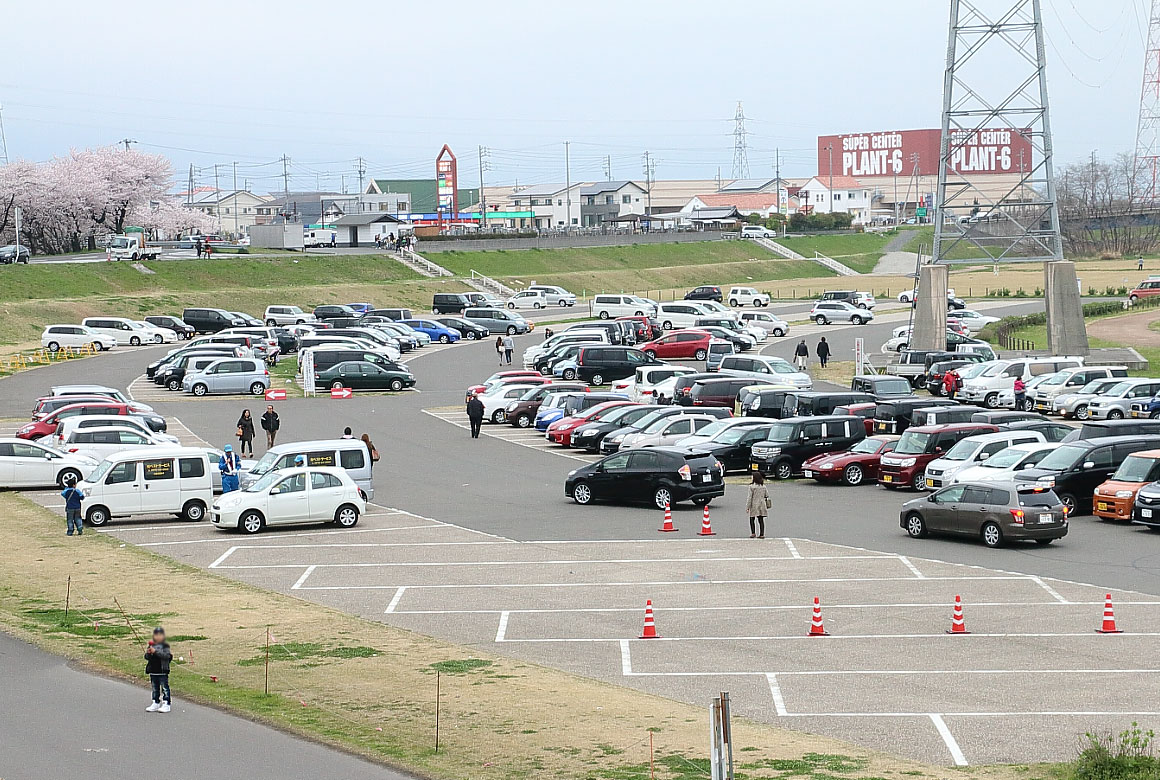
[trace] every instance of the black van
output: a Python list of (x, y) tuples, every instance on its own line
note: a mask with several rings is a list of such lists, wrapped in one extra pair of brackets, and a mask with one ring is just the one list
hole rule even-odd
[(873, 396), (875, 401), (891, 398), (896, 398), (913, 395), (913, 388), (907, 378), (889, 375), (857, 375), (852, 378), (850, 391), (865, 393)]
[(1042, 415), (1029, 412), (1015, 411), (1008, 410), (1004, 411), (993, 411), (981, 410), (973, 413), (969, 421), (990, 424), (1001, 425), (1024, 420), (1043, 420)]
[(709, 379), (720, 378), (721, 374), (713, 372), (700, 372), (678, 376), (675, 378), (672, 402), (681, 406), (692, 406), (691, 390), (695, 383), (703, 379)]
[(339, 363), (351, 361), (363, 361), (373, 363), (389, 370), (398, 370), (399, 366), (385, 355), (356, 348), (337, 348), (320, 346), (312, 349), (315, 374), (319, 373)]
[(765, 474), (771, 474), (779, 479), (787, 479), (799, 472), (804, 461), (817, 455), (835, 451), (845, 451), (866, 437), (862, 418), (845, 415), (822, 415), (786, 418), (772, 425), (765, 440), (755, 442), (752, 447), (750, 469)]
[(790, 393), (786, 398), (785, 407), (788, 416), (832, 415), (836, 407), (852, 404), (870, 402), (875, 399), (866, 393), (852, 392), (839, 392), (811, 391)]
[(385, 317), (394, 321), (414, 319), (411, 309), (401, 308), (383, 308), (381, 309), (374, 309), (364, 312), (362, 316), (372, 315)]
[(972, 418), (975, 413), (985, 411), (980, 407), (969, 405), (962, 406), (954, 405), (932, 405), (918, 408), (912, 415), (911, 426), (930, 425), (937, 425), (966, 422), (973, 422)]
[(739, 393), (735, 414), (741, 416), (762, 417), (780, 419), (795, 416), (787, 411), (786, 406), (789, 397), (799, 393), (795, 390), (748, 387)]
[(1079, 429), (1065, 437), (1063, 441), (1068, 442), (1110, 436), (1131, 436), (1160, 435), (1160, 419), (1123, 419), (1119, 420), (1085, 421)]
[(910, 396), (903, 398), (894, 398), (880, 401), (876, 409), (875, 419), (873, 428), (876, 434), (902, 434), (909, 426), (921, 424), (914, 421), (917, 410), (943, 406), (958, 406), (955, 402), (948, 399), (922, 398), (915, 396)]
[(577, 356), (577, 379), (585, 381), (594, 386), (635, 375), (637, 368), (647, 365), (660, 365), (662, 361), (648, 356), (639, 350), (620, 346), (597, 345), (582, 347)]
[(466, 294), (460, 293), (436, 293), (433, 297), (433, 301), (432, 310), (434, 314), (460, 314), (468, 307), (473, 304)]
[(225, 310), (213, 308), (186, 308), (183, 312), (182, 319), (186, 324), (195, 329), (195, 333), (216, 333), (231, 327), (244, 327), (246, 323), (243, 319)]
[(1016, 483), (1031, 482), (1053, 488), (1072, 516), (1080, 509), (1090, 510), (1095, 488), (1109, 478), (1129, 454), (1160, 447), (1160, 435), (1127, 435), (1123, 436), (1105, 436), (1063, 443), (1032, 467), (1015, 473)]

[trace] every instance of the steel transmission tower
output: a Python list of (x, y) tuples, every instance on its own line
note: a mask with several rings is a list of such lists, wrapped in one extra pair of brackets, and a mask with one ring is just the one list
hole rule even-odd
[(1151, 205), (1156, 203), (1160, 181), (1160, 1), (1152, 0), (1149, 21), (1148, 41), (1145, 56), (1135, 154), (1135, 180), (1133, 190), (1137, 203)]
[[(957, 249), (957, 257), (976, 260), (1041, 261), (1062, 259), (1062, 245), (1052, 163), (1052, 146), (1040, 0), (951, 0), (943, 105), (940, 156), (932, 262), (946, 262)], [(1000, 12), (988, 15), (980, 6)], [(999, 178), (996, 173), (1019, 174)]]
[(732, 178), (737, 179), (744, 179), (749, 178), (749, 166), (747, 156), (747, 133), (742, 103), (739, 101), (736, 108), (734, 136), (735, 142), (732, 171)]

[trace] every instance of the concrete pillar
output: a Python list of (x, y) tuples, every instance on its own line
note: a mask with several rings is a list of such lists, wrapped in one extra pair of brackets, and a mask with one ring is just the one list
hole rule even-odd
[(1048, 351), (1054, 355), (1088, 355), (1089, 349), (1075, 264), (1071, 261), (1051, 261), (1044, 264)]
[(911, 349), (938, 350), (946, 350), (947, 293), (949, 268), (943, 264), (929, 264), (920, 266), (918, 284), (917, 303), (909, 345)]

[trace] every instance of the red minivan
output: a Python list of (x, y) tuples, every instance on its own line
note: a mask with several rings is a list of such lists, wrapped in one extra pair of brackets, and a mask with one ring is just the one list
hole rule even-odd
[[(69, 417), (80, 415), (136, 415), (143, 418), (152, 418), (161, 419), (153, 413), (143, 414), (135, 411), (125, 403), (111, 402), (83, 402), (62, 407), (42, 418), (24, 426), (17, 432), (16, 437), (23, 439), (35, 439), (52, 434), (56, 431), (59, 422)], [(151, 429), (158, 430), (149, 419), (145, 420), (150, 423)]]
[(706, 331), (691, 329), (672, 331), (658, 339), (637, 347), (650, 357), (662, 359), (676, 359), (689, 358), (699, 361), (707, 360), (710, 339), (714, 338)]

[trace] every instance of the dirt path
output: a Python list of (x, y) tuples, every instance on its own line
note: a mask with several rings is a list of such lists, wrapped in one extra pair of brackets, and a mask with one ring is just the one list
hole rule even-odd
[(1100, 320), (1090, 323), (1087, 328), (1089, 337), (1128, 346), (1160, 347), (1160, 332), (1148, 329), (1150, 324), (1160, 319), (1160, 311), (1153, 310), (1145, 312)]

